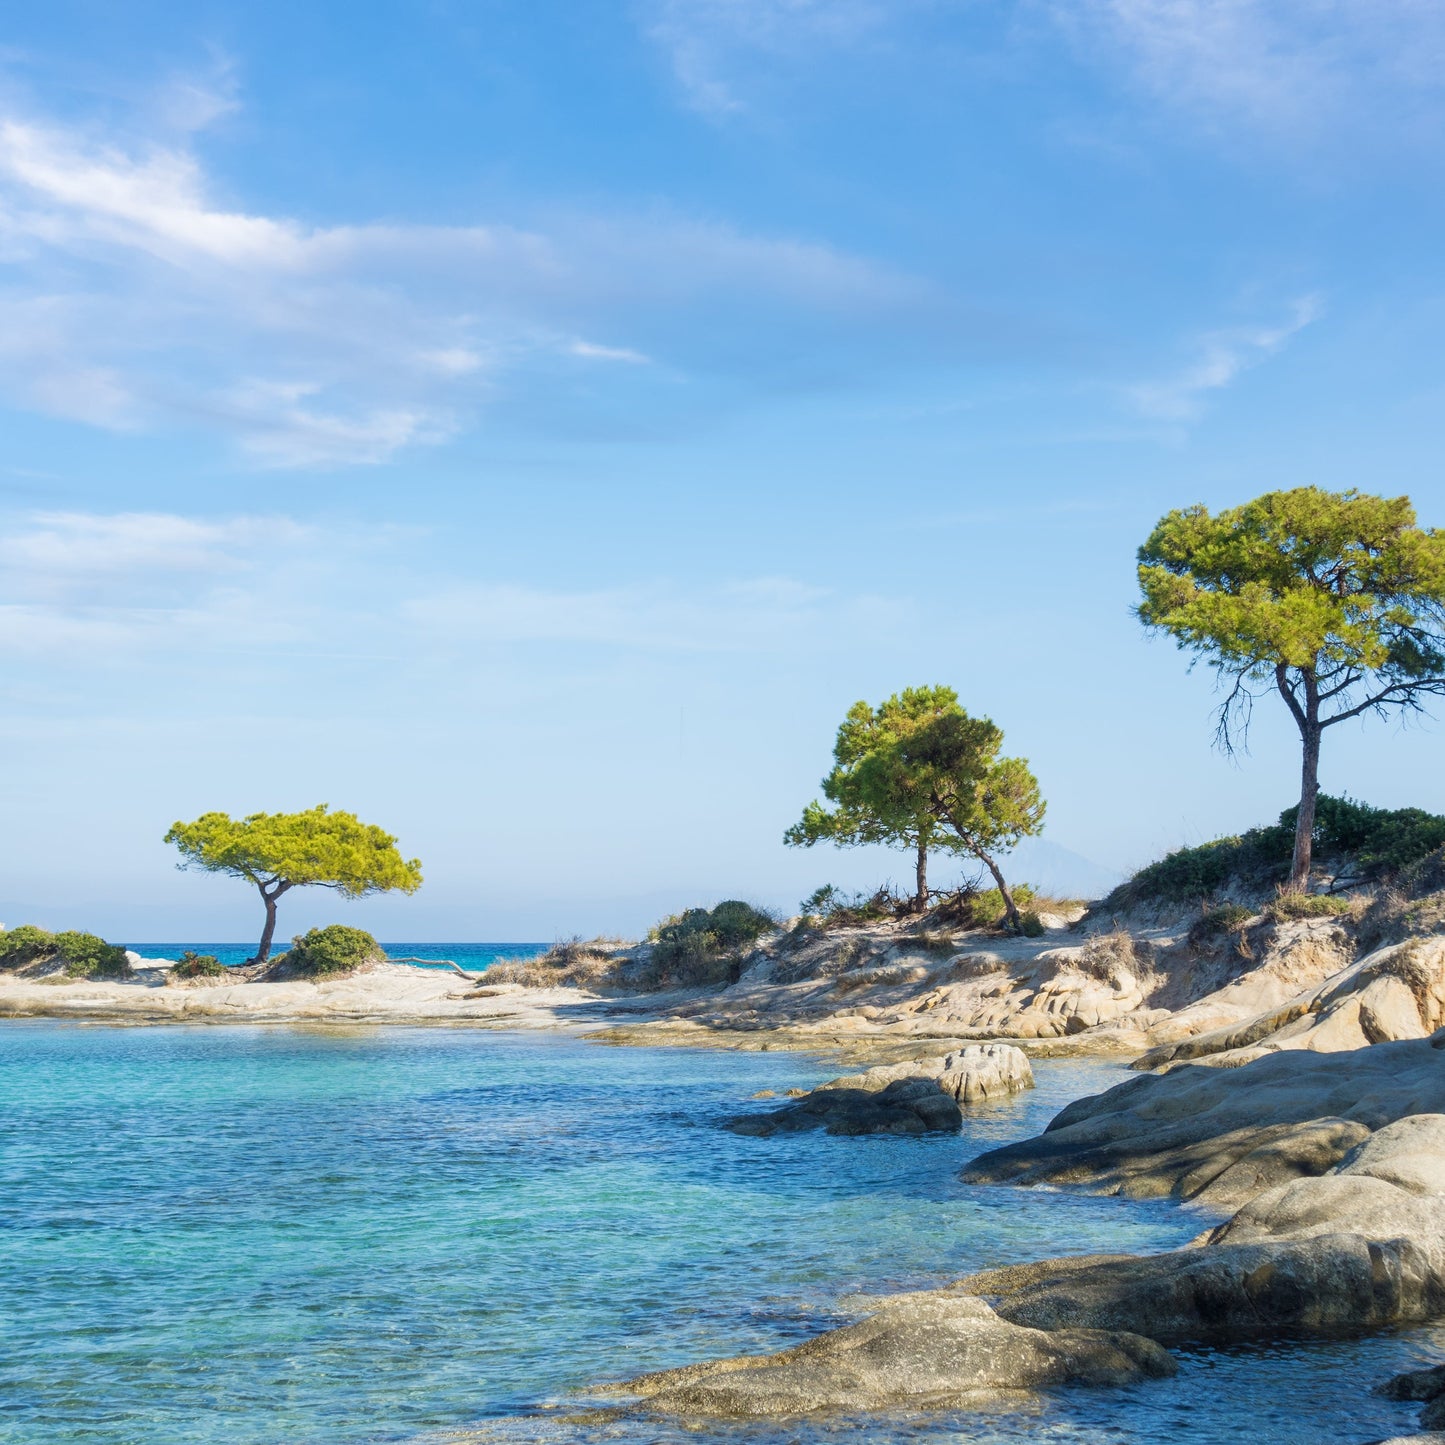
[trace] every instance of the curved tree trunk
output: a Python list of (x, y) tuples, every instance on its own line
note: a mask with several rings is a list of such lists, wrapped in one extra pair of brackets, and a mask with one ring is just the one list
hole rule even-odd
[(992, 876), (1004, 902), (1007, 925), (1016, 932), (1021, 930), (1021, 917), (1010, 889), (999, 867), (990, 855), (980, 849), (975, 849), (976, 856), (985, 864)]
[(257, 963), (264, 963), (268, 961), (274, 935), (276, 920), (276, 899), (262, 888), (261, 893), (266, 912), (265, 922), (258, 948), (252, 962)]
[(266, 911), (266, 920), (255, 957), (250, 962), (254, 964), (260, 964), (268, 961), (273, 941), (276, 923), (276, 901), (292, 884), (278, 880), (269, 885), (257, 883)]

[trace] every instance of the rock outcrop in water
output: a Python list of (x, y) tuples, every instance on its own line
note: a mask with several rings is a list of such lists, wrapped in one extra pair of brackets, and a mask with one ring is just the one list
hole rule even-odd
[(1238, 1069), (1224, 1070), (1192, 1065), (1134, 1079), (1066, 1107), (1041, 1135), (985, 1153), (970, 1164), (963, 1177), (974, 1183), (1059, 1184), (1136, 1197), (1169, 1197), (1235, 1206), (1264, 1189), (1294, 1178), (1324, 1174), (1374, 1131), (1407, 1115), (1445, 1112), (1445, 1033), (1428, 1039), (1378, 1045), (1344, 1054), (1289, 1051), (1270, 1054)]
[(790, 1416), (825, 1410), (873, 1410), (902, 1405), (957, 1408), (986, 1402), (1003, 1392), (1078, 1384), (1117, 1385), (1174, 1373), (1175, 1365), (1168, 1353), (1152, 1341), (1124, 1332), (1069, 1329), (1046, 1332), (1009, 1324), (980, 1299), (928, 1292), (897, 1297), (868, 1318), (773, 1355), (737, 1357), (643, 1376), (616, 1388), (642, 1397), (650, 1410), (687, 1416), (722, 1417)]
[(825, 1083), (793, 1103), (768, 1112), (734, 1118), (728, 1125), (736, 1133), (760, 1136), (820, 1129), (834, 1135), (903, 1134), (958, 1131), (962, 1122), (961, 1107), (1004, 1097), (1034, 1085), (1032, 1069), (1024, 1052), (1006, 1044), (972, 1045), (945, 1055), (877, 1067)]
[(988, 1271), (946, 1288), (888, 1301), (870, 1318), (777, 1355), (717, 1362), (631, 1382), (652, 1408), (688, 1415), (785, 1415), (820, 1409), (956, 1403), (980, 1392), (1127, 1377), (1128, 1371), (1158, 1373), (1161, 1346), (1192, 1341), (1239, 1341), (1281, 1334), (1366, 1331), (1445, 1316), (1445, 1039), (1441, 1036), (1330, 1055), (1288, 1050), (1229, 1071), (1193, 1066), (1135, 1079), (1066, 1108), (1042, 1136), (981, 1155), (964, 1174), (974, 1183), (1066, 1183), (1106, 1192), (1228, 1203), (1236, 1212), (1184, 1248), (1153, 1256), (1075, 1256)]

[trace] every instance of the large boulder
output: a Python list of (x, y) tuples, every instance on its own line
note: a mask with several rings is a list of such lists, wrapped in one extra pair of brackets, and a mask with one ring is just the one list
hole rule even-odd
[(690, 1416), (733, 1417), (792, 1416), (822, 1410), (872, 1410), (900, 1406), (956, 1407), (987, 1403), (1001, 1393), (1077, 1384), (1116, 1385), (1175, 1372), (1174, 1360), (1157, 1344), (1129, 1333), (1067, 1329), (1048, 1333), (1007, 1323), (979, 1298), (930, 1292), (895, 1297), (872, 1316), (773, 1355), (731, 1358), (643, 1376), (615, 1388), (644, 1398), (648, 1410)]
[(1179, 1066), (1161, 1075), (1144, 1075), (1066, 1107), (1041, 1135), (984, 1153), (970, 1163), (963, 1176), (974, 1183), (1061, 1184), (1136, 1197), (1170, 1196), (1225, 1205), (1243, 1202), (1259, 1189), (1327, 1172), (1376, 1129), (1409, 1115), (1445, 1113), (1445, 1036), (1379, 1045), (1342, 1055), (1295, 1051), (1269, 1053), (1237, 1069), (1223, 1070), (1197, 1065)]
[(1292, 1332), (1333, 1333), (1373, 1329), (1428, 1318), (1445, 1298), (1439, 1270), (1423, 1269), (1419, 1251), (1407, 1238), (1379, 1243), (1352, 1231), (1303, 1238), (1183, 1249), (1153, 1256), (1106, 1259), (1062, 1259), (991, 1272), (968, 1279), (958, 1287), (987, 1297), (1004, 1320), (1039, 1329), (1084, 1328), (1132, 1331), (1164, 1343), (1243, 1340)]
[(1185, 1060), (1208, 1058), (1224, 1065), (1250, 1061), (1262, 1052), (1291, 1049), (1324, 1052), (1350, 1051), (1374, 1044), (1422, 1038), (1445, 1026), (1445, 937), (1416, 938), (1378, 948), (1355, 963), (1286, 998), (1277, 999), (1243, 1019), (1187, 1037), (1177, 1036), (1184, 1014), (1179, 1014), (1153, 1033), (1170, 1036), (1139, 1059), (1134, 1067), (1146, 1070)]
[(832, 1079), (797, 1101), (765, 1113), (738, 1117), (728, 1123), (735, 1132), (757, 1136), (821, 1129), (833, 1135), (904, 1134), (958, 1131), (962, 1121), (961, 1105), (974, 1105), (1034, 1086), (1029, 1060), (1019, 1049), (1006, 1045), (970, 1045), (945, 1055), (872, 1068), (863, 1073)]

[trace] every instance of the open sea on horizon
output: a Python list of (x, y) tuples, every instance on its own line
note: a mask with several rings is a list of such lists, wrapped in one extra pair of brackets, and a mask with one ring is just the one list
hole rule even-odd
[[(522, 959), (536, 957), (552, 945), (539, 942), (464, 942), (442, 943), (380, 942), (390, 958), (435, 962), (450, 961), (469, 971), (480, 971), (500, 959)], [(247, 962), (256, 952), (255, 940), (242, 943), (189, 942), (183, 943), (123, 943), (124, 947), (144, 957), (175, 960), (186, 950), (212, 955), (225, 966), (238, 966)], [(289, 944), (289, 939), (279, 943), (271, 955), (278, 958)]]
[(627, 1445), (813, 1445), (817, 1442), (1188, 1442), (1363, 1442), (1409, 1431), (1419, 1408), (1381, 1400), (1370, 1388), (1396, 1370), (1445, 1355), (1445, 1330), (1180, 1353), (1179, 1377), (1118, 1390), (1070, 1390), (980, 1412), (685, 1425), (624, 1415), (581, 1423), (566, 1420), (589, 1385), (702, 1358), (785, 1347), (844, 1320), (848, 1294), (934, 1286), (980, 1268), (1063, 1253), (1175, 1248), (1210, 1219), (1167, 1204), (962, 1184), (959, 1168), (980, 1149), (1039, 1130), (1066, 1101), (1120, 1080), (1119, 1066), (1097, 1061), (1041, 1061), (1037, 1091), (970, 1111), (962, 1136), (739, 1138), (719, 1126), (761, 1090), (813, 1085), (838, 1070), (796, 1053), (606, 1047), (569, 1036), (466, 1028), (185, 1026), (117, 1027), (12, 1019), (0, 1023), (0, 1441), (5, 1445), (426, 1445), (623, 1442)]

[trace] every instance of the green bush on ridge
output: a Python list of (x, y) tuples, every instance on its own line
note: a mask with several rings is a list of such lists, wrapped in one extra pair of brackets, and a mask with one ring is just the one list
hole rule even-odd
[(43, 958), (51, 956), (56, 952), (55, 935), (34, 925), (21, 925), (13, 929), (0, 932), (0, 960), (11, 967), (20, 967)]
[(191, 950), (182, 953), (180, 958), (168, 971), (171, 976), (183, 979), (202, 977), (224, 977), (229, 971), (215, 956), (198, 954)]
[(125, 950), (91, 933), (76, 931), (63, 931), (56, 934), (54, 939), (56, 951), (64, 962), (64, 972), (71, 977), (112, 978), (129, 976), (132, 971)]
[(1335, 895), (1293, 893), (1285, 892), (1265, 909), (1265, 914), (1272, 922), (1283, 922), (1304, 919), (1339, 916), (1351, 912), (1354, 906), (1349, 899)]
[(91, 933), (71, 930), (52, 933), (32, 925), (21, 925), (12, 930), (0, 931), (0, 962), (11, 969), (52, 960), (60, 961), (68, 977), (127, 978), (132, 972), (125, 950)]
[(307, 976), (317, 977), (351, 972), (367, 963), (384, 959), (386, 954), (375, 938), (366, 931), (343, 925), (336, 924), (311, 930), (292, 939), (292, 947), (284, 956), (283, 961), (289, 969)]
[(739, 953), (753, 944), (761, 935), (777, 926), (773, 916), (740, 900), (726, 900), (710, 910), (693, 908), (663, 920), (651, 931), (652, 966), (659, 982), (680, 985), (702, 985), (730, 981), (735, 977)]
[[(1173, 852), (1142, 869), (1105, 898), (1103, 907), (1116, 909), (1151, 903), (1186, 903), (1206, 899), (1235, 884), (1255, 890), (1282, 883), (1288, 877), (1298, 808), (1293, 806), (1281, 814), (1278, 823)], [(1318, 798), (1314, 842), (1316, 858), (1358, 882), (1381, 881), (1411, 867), (1445, 844), (1445, 817), (1414, 808), (1386, 810), (1350, 799), (1322, 795)]]
[(1188, 934), (1189, 943), (1197, 947), (1229, 934), (1239, 932), (1255, 915), (1254, 910), (1243, 904), (1227, 904), (1204, 911), (1191, 927)]

